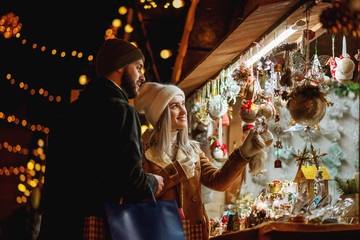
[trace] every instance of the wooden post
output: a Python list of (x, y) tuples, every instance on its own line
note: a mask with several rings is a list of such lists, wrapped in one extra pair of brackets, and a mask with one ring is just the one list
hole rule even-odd
[(188, 45), (188, 41), (190, 33), (192, 30), (195, 19), (195, 12), (197, 5), (199, 2), (199, 0), (192, 0), (192, 2), (188, 12), (186, 20), (182, 37), (180, 45), (177, 56), (175, 62), (174, 70), (173, 70), (171, 82), (175, 85), (179, 80), (181, 75), (182, 67), (183, 60), (186, 54)]

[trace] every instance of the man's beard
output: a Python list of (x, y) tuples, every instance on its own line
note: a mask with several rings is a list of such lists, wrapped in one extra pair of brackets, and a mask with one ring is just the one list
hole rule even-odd
[(120, 87), (125, 91), (129, 99), (132, 99), (136, 97), (138, 93), (137, 90), (136, 81), (133, 79), (132, 78), (127, 68), (125, 68), (122, 76), (121, 85)]

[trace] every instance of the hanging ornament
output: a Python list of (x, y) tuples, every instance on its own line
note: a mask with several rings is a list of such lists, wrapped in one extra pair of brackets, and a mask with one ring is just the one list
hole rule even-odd
[(212, 148), (212, 154), (215, 159), (219, 162), (221, 162), (225, 161), (228, 157), (227, 145), (225, 144), (220, 143), (219, 140), (217, 140), (213, 143)]
[(263, 116), (268, 120), (272, 119), (274, 118), (276, 113), (275, 108), (272, 102), (271, 101), (267, 101), (267, 102), (260, 104), (259, 109), (257, 115), (259, 117)]
[(277, 135), (277, 139), (276, 144), (274, 144), (276, 159), (274, 163), (274, 168), (280, 168), (282, 167), (282, 163), (280, 159), (282, 147), (282, 142), (279, 138), (279, 136), (282, 132), (282, 128), (278, 126), (274, 129)]
[(355, 65), (350, 56), (347, 52), (346, 47), (346, 41), (345, 34), (343, 37), (342, 54), (339, 58), (335, 58), (337, 66), (335, 70), (335, 78), (340, 82), (345, 85), (352, 80), (353, 76), (353, 73), (355, 69)]
[[(221, 74), (221, 86), (222, 94), (220, 95), (224, 96), (227, 100), (229, 102), (233, 101), (233, 104), (237, 103), (236, 102), (236, 98), (238, 95), (241, 89), (241, 88), (233, 78), (229, 77), (225, 77), (225, 74), (224, 69)], [(231, 70), (230, 68), (230, 72), (232, 72)]]
[(241, 108), (240, 113), (239, 111), (240, 116), (245, 123), (252, 123), (256, 121), (258, 110), (258, 106), (251, 101), (252, 100), (247, 100), (243, 99)]
[(225, 98), (224, 98), (220, 95), (216, 95), (216, 96), (210, 99), (208, 103), (208, 109), (210, 117), (214, 120), (215, 120), (221, 117), (227, 112), (228, 108), (228, 104)]
[(310, 86), (306, 87), (297, 87), (293, 93), (289, 101), (288, 102), (287, 106), (290, 112), (291, 116), (296, 123), (306, 126), (312, 126), (317, 124), (321, 121), (325, 114), (326, 110), (326, 104), (327, 102), (325, 98), (324, 93), (320, 92), (319, 88)]
[(335, 73), (336, 71), (335, 70), (337, 66), (335, 58), (335, 36), (336, 35), (332, 34), (332, 55), (329, 59), (327, 63), (330, 67), (331, 75), (334, 80), (336, 80)]

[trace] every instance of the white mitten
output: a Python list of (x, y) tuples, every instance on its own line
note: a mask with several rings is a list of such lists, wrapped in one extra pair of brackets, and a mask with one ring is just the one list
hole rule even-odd
[(252, 128), (249, 133), (242, 145), (239, 148), (240, 155), (244, 158), (248, 160), (249, 160), (267, 146), (266, 145), (264, 141), (264, 140), (254, 128)]
[(187, 179), (192, 178), (195, 174), (195, 163), (188, 157), (185, 158), (177, 161), (179, 162), (187, 177)]
[(267, 153), (263, 151), (261, 151), (255, 155), (249, 163), (249, 171), (252, 175), (256, 175), (259, 174), (264, 167), (265, 165), (265, 161), (267, 157)]

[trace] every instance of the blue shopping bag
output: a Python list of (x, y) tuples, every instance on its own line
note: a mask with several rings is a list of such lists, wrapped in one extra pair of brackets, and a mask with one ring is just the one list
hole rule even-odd
[(175, 200), (161, 201), (156, 201), (153, 196), (154, 202), (133, 204), (122, 204), (104, 203), (111, 235), (113, 240), (185, 240), (185, 236), (179, 214), (177, 205)]

